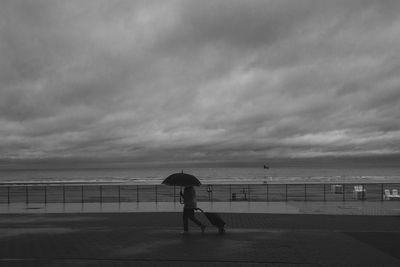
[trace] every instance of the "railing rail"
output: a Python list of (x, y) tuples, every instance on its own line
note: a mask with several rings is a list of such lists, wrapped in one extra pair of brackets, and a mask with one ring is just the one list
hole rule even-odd
[[(391, 197), (386, 194), (394, 189), (400, 189), (400, 182), (398, 183), (365, 183), (361, 184), (355, 183), (301, 183), (281, 184), (277, 183), (269, 184), (207, 184), (196, 188), (197, 198), (199, 202), (238, 201), (360, 201), (380, 201), (396, 199), (400, 197)], [(33, 183), (31, 184), (0, 184), (0, 204), (23, 203), (89, 203), (94, 202), (98, 203), (115, 202), (178, 202), (180, 186), (150, 185), (112, 184), (47, 184)]]

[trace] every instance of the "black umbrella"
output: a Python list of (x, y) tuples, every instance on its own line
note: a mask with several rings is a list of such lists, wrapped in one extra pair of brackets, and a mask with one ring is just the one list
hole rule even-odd
[(183, 173), (183, 171), (180, 173), (175, 173), (167, 177), (162, 183), (163, 184), (173, 186), (173, 185), (178, 186), (200, 186), (201, 184), (201, 182), (194, 176), (189, 174)]

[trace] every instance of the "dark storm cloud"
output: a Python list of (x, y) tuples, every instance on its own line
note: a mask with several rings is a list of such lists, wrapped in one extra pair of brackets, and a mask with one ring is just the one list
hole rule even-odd
[(400, 59), (400, 5), (398, 1), (112, 1), (10, 1), (0, 3), (0, 149), (3, 158), (94, 157), (130, 157), (140, 160), (248, 160), (279, 156), (370, 155), (399, 153), (400, 130), (398, 125), (400, 110)]

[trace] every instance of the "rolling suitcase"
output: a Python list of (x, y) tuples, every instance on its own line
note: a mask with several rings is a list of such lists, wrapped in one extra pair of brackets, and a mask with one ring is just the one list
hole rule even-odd
[(202, 209), (198, 208), (207, 218), (210, 222), (211, 224), (217, 227), (220, 234), (224, 234), (225, 232), (225, 231), (224, 227), (226, 223), (223, 220), (217, 213), (205, 212)]

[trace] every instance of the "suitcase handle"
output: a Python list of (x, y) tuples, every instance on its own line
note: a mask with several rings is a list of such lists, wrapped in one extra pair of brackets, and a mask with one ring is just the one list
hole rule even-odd
[(203, 213), (205, 212), (200, 208), (196, 208), (196, 210), (198, 210)]

